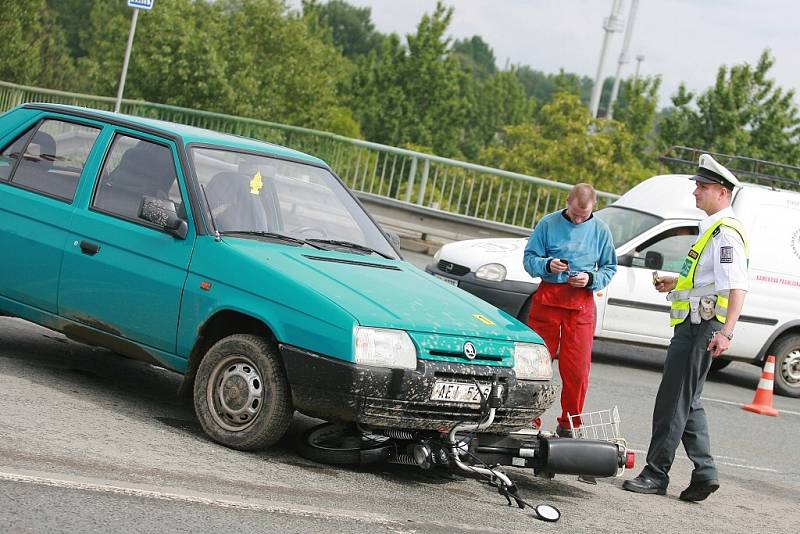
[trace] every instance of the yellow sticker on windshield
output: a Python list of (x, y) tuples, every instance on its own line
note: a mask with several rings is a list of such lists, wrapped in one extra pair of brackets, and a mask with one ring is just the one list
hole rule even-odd
[(492, 326), (496, 324), (488, 318), (483, 315), (479, 314), (473, 314), (473, 317), (477, 319), (479, 321), (487, 325), (488, 325)]
[(250, 189), (251, 194), (255, 195), (259, 195), (260, 191), (263, 186), (262, 177), (258, 170), (250, 182), (251, 191)]

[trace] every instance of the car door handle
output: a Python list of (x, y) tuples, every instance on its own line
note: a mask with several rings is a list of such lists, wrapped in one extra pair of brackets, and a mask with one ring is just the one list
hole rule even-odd
[(82, 253), (91, 256), (93, 256), (99, 252), (100, 248), (99, 244), (87, 241), (80, 241), (79, 245)]

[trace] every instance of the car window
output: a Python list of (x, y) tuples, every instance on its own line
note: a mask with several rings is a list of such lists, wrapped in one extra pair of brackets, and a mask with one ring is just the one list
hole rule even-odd
[(32, 131), (29, 131), (19, 137), (4, 150), (0, 154), (0, 180), (7, 181), (10, 177), (14, 165), (19, 158), (25, 146)]
[(654, 215), (615, 206), (610, 206), (594, 212), (595, 217), (596, 216), (607, 224), (612, 234), (613, 242), (615, 247), (620, 247), (636, 236), (640, 235), (645, 231), (655, 226), (660, 223), (662, 219)]
[(13, 184), (69, 201), (73, 199), (80, 175), (90, 152), (100, 131), (98, 128), (50, 119), (42, 122), (38, 127), (34, 128), (20, 160), (10, 179)]
[(662, 270), (679, 273), (690, 248), (697, 240), (698, 226), (682, 226), (665, 231), (650, 239), (636, 248), (632, 262), (632, 266), (639, 267), (645, 267), (645, 257), (648, 252), (653, 251), (661, 254), (664, 261)]
[(170, 200), (175, 204), (177, 213), (183, 216), (182, 199), (178, 186), (176, 170), (172, 153), (169, 147), (159, 144), (120, 134), (115, 137), (103, 167), (92, 205), (95, 209), (127, 219), (140, 221), (139, 214), (143, 198), (147, 196), (163, 200)]
[(191, 151), (191, 157), (196, 176), (208, 202), (216, 228), (222, 232), (276, 232), (298, 238), (346, 242), (368, 247), (390, 257), (396, 257), (395, 253), (381, 231), (329, 170), (311, 165), (236, 151), (194, 147)]

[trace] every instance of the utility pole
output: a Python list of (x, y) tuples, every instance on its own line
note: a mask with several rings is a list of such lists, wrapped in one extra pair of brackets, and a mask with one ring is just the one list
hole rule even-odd
[(622, 20), (620, 16), (623, 0), (613, 0), (611, 12), (610, 16), (604, 20), (603, 28), (605, 32), (596, 74), (590, 100), (590, 110), (593, 118), (597, 117), (599, 102), (602, 90), (603, 82), (603, 66), (608, 42), (612, 33), (621, 31), (622, 27)]
[(122, 97), (124, 90), (129, 60), (133, 43), (138, 16), (140, 9), (152, 9), (155, 0), (128, 0), (127, 5), (133, 9), (133, 11), (127, 44), (125, 52), (121, 76), (114, 108), (114, 112), (117, 113), (120, 111)]
[(637, 64), (635, 74), (635, 79), (639, 79), (640, 66), (642, 62), (645, 58), (645, 54), (637, 54), (636, 57)]
[(608, 108), (606, 118), (613, 119), (613, 110), (617, 99), (621, 77), (622, 65), (628, 62), (628, 50), (634, 27), (636, 14), (639, 0), (632, 0), (630, 8), (623, 42), (623, 46), (618, 60), (618, 64)]

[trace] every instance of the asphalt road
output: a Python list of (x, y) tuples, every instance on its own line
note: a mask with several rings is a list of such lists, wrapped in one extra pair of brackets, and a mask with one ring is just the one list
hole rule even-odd
[[(673, 482), (666, 497), (633, 495), (620, 489), (622, 481), (637, 471), (590, 486), (565, 475), (546, 481), (518, 468), (507, 470), (530, 503), (550, 502), (564, 514), (557, 524), (538, 523), (530, 512), (508, 507), (495, 490), (478, 482), (401, 466), (383, 466), (367, 469), (345, 469), (322, 466), (295, 454), (297, 435), (317, 421), (296, 414), (287, 437), (269, 450), (251, 454), (229, 450), (208, 441), (200, 429), (190, 402), (176, 398), (179, 375), (67, 340), (63, 336), (17, 319), (0, 318), (0, 531), (5, 532), (311, 532), (506, 532), (565, 529), (580, 532), (698, 531), (703, 532), (796, 532), (800, 484), (797, 450), (800, 445), (800, 399), (775, 398), (781, 416), (773, 418), (742, 411), (739, 404), (750, 401), (761, 371), (745, 364), (734, 364), (707, 383), (703, 398), (711, 426), (712, 444), (720, 471), (722, 488), (702, 505), (680, 502), (676, 496), (688, 482), (691, 465), (680, 450), (673, 469)], [(654, 395), (658, 385), (662, 353), (598, 344), (595, 352), (587, 411), (618, 407), (622, 417), (622, 432), (634, 450), (646, 450)], [(556, 407), (546, 413), (545, 428), (555, 426)]]

